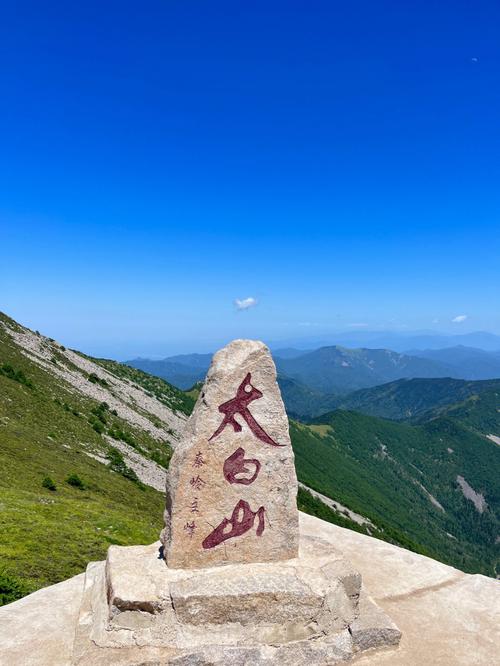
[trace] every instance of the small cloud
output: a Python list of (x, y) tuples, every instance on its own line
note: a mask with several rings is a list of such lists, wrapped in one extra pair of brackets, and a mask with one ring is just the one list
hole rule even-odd
[(451, 320), (453, 324), (454, 323), (461, 323), (465, 321), (468, 317), (467, 315), (458, 315)]
[(472, 62), (476, 63), (478, 62), (478, 58), (476, 57), (472, 57), (471, 60)]
[(235, 299), (234, 304), (238, 310), (246, 310), (256, 305), (257, 303), (257, 299), (253, 297), (248, 297), (244, 299)]
[(363, 322), (359, 322), (357, 323), (351, 323), (348, 325), (349, 327), (358, 328), (364, 328), (368, 327), (368, 324)]
[(439, 323), (439, 319), (437, 318), (436, 318), (432, 320), (432, 323), (435, 324)]

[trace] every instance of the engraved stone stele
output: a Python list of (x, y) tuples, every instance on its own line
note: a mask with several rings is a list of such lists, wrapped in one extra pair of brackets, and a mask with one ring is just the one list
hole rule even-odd
[(165, 560), (170, 568), (200, 568), (232, 563), (275, 562), (296, 557), (298, 553), (298, 513), (296, 505), (297, 483), (287, 418), (276, 379), (276, 370), (269, 350), (263, 343), (249, 340), (235, 340), (215, 354), (204, 385), (180, 442), (174, 452), (168, 473), (165, 528), (162, 534)]
[(282, 666), (327, 666), (348, 661), (360, 651), (398, 645), (401, 633), (382, 610), (365, 594), (360, 575), (327, 540), (299, 528), (296, 504), (297, 483), (287, 419), (276, 380), (276, 371), (268, 349), (262, 342), (235, 340), (216, 354), (196, 405), (170, 463), (162, 545), (110, 547), (104, 568), (89, 563), (75, 637), (72, 666), (95, 666), (113, 664), (199, 666)]

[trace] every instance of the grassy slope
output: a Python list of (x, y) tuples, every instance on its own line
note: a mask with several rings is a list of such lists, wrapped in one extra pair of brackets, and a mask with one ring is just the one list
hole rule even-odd
[[(0, 572), (0, 599), (2, 580), (20, 580), (20, 594), (58, 581), (82, 571), (90, 560), (103, 559), (110, 543), (127, 544), (151, 542), (157, 538), (164, 504), (163, 494), (148, 487), (142, 487), (87, 455), (84, 451), (105, 455), (110, 446), (94, 428), (97, 402), (70, 391), (63, 382), (24, 356), (0, 325), (0, 367), (11, 366), (17, 374), (21, 371), (30, 387), (0, 372), (0, 540)], [(147, 457), (168, 463), (170, 449), (167, 443), (160, 444), (147, 433), (107, 412), (105, 428), (119, 429), (127, 433), (137, 449)], [(85, 490), (70, 486), (64, 479), (74, 472), (85, 482)], [(55, 493), (41, 486), (45, 476), (51, 477), (57, 486)]]
[[(484, 573), (491, 576), (500, 570), (498, 552), (495, 539), (500, 532), (500, 481), (498, 477), (500, 449), (461, 424), (447, 419), (437, 419), (421, 427), (397, 423), (352, 412), (338, 411), (315, 420), (323, 425), (323, 429), (291, 422), (291, 436), (295, 452), (298, 477), (305, 484), (371, 519), (387, 538), (467, 571)], [(490, 509), (480, 515), (456, 486), (457, 474), (463, 475), (475, 490), (484, 492)], [(422, 484), (444, 507), (444, 512), (432, 504), (418, 483)]]

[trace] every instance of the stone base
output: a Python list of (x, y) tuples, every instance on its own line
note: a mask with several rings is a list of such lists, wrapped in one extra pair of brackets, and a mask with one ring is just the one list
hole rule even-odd
[(87, 569), (85, 587), (76, 634), (73, 659), (73, 665), (126, 664), (223, 665), (306, 664), (325, 665), (349, 661), (360, 650), (398, 644), (401, 634), (390, 620), (361, 589), (361, 577), (330, 544), (313, 537), (301, 537), (299, 558), (276, 563), (232, 565), (194, 570), (169, 569), (161, 557), (158, 544), (128, 548), (112, 546), (109, 550), (105, 570), (91, 563)]

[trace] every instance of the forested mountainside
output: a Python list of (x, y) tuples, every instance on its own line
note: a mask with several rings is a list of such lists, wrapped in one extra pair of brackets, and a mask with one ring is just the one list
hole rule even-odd
[(330, 405), (330, 411), (334, 409), (343, 409), (359, 411), (365, 414), (397, 420), (415, 420), (425, 415), (429, 412), (439, 413), (454, 404), (469, 400), (472, 405), (479, 396), (491, 391), (500, 393), (500, 379), (493, 380), (471, 381), (447, 378), (423, 379), (422, 378), (399, 380), (368, 389), (363, 389), (339, 398), (330, 398), (329, 402), (324, 399), (319, 401), (320, 406)]
[(442, 416), (434, 413), (419, 425), (401, 423), (349, 411), (338, 410), (318, 418), (309, 424), (291, 422), (291, 435), (296, 457), (296, 466), (299, 479), (309, 487), (339, 502), (370, 520), (373, 525), (356, 528), (382, 538), (386, 538), (469, 572), (480, 572), (493, 577), (500, 573), (500, 451), (499, 392), (489, 391), (481, 395), (478, 399), (448, 408)]

